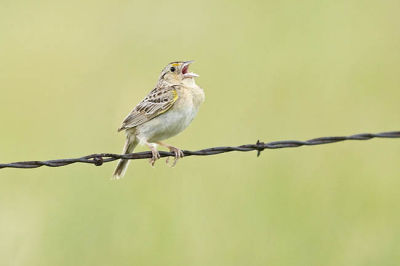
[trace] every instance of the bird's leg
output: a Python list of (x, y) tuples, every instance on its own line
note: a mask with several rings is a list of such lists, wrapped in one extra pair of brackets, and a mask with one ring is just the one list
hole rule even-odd
[(156, 160), (160, 159), (160, 155), (156, 148), (156, 145), (154, 143), (150, 143), (146, 142), (146, 144), (150, 149), (152, 153), (152, 158), (149, 159), (150, 164), (153, 166), (154, 166)]
[[(173, 164), (172, 163), (171, 167), (174, 167), (179, 159), (183, 157), (184, 157), (184, 155), (183, 151), (178, 148), (175, 147), (164, 143), (162, 142), (155, 142), (158, 144), (169, 149), (169, 151), (174, 153), (175, 154), (175, 158)], [(167, 165), (169, 162), (169, 158), (171, 157), (167, 157), (166, 161)]]

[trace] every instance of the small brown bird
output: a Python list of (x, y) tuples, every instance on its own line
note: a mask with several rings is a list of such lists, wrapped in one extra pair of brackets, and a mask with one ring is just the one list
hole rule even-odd
[[(194, 61), (179, 61), (168, 64), (162, 71), (156, 86), (133, 110), (125, 119), (118, 131), (126, 130), (126, 142), (123, 151), (124, 154), (130, 154), (138, 144), (146, 145), (152, 150), (152, 157), (149, 162), (154, 165), (155, 161), (160, 158), (157, 148), (157, 144), (166, 147), (176, 155), (173, 164), (173, 167), (179, 158), (183, 157), (183, 152), (179, 149), (170, 145), (160, 142), (176, 135), (182, 131), (189, 125), (196, 115), (201, 104), (205, 98), (204, 91), (195, 83), (195, 79), (198, 75), (188, 71), (189, 65)], [(116, 168), (113, 175), (113, 179), (118, 179), (124, 176), (129, 160), (121, 159)]]

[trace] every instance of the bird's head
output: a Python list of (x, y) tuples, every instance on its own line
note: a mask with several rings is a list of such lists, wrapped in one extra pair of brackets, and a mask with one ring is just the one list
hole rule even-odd
[(168, 64), (162, 71), (160, 76), (160, 80), (164, 80), (170, 83), (180, 83), (184, 81), (186, 79), (190, 79), (200, 76), (196, 74), (188, 71), (190, 64), (194, 62), (195, 61), (176, 61), (178, 62), (173, 62)]

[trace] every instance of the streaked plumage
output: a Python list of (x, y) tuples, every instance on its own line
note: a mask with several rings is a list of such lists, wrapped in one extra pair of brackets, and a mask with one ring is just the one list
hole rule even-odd
[(178, 85), (161, 84), (161, 86), (157, 87), (150, 92), (147, 97), (140, 102), (125, 119), (122, 124), (118, 131), (138, 126), (165, 112), (172, 107), (178, 96), (175, 86)]
[[(154, 156), (150, 161), (153, 166), (159, 155), (156, 146), (159, 144), (166, 147), (171, 151), (175, 153), (175, 160), (173, 164), (184, 155), (179, 149), (161, 142), (183, 131), (190, 123), (196, 115), (200, 105), (204, 100), (204, 91), (197, 85), (193, 79), (199, 75), (187, 72), (189, 65), (192, 61), (185, 62), (174, 62), (167, 65), (162, 72), (156, 87), (139, 103), (125, 119), (118, 131), (126, 130), (127, 138), (123, 152), (124, 154), (131, 153), (137, 144), (146, 144), (151, 150)], [(113, 176), (116, 180), (124, 175), (129, 161), (127, 160), (120, 160)]]

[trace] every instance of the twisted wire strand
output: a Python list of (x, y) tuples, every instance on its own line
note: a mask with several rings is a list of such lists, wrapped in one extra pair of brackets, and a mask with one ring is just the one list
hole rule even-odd
[[(368, 140), (374, 138), (400, 138), (400, 131), (393, 131), (391, 132), (384, 132), (375, 134), (369, 133), (357, 134), (349, 136), (342, 136), (324, 137), (316, 138), (305, 141), (288, 140), (284, 141), (277, 141), (265, 143), (258, 141), (254, 144), (249, 144), (237, 146), (230, 146), (214, 147), (195, 151), (183, 150), (184, 156), (203, 156), (214, 155), (229, 152), (238, 151), (242, 152), (257, 151), (257, 157), (265, 149), (270, 149), (291, 148), (303, 146), (319, 145), (339, 142), (349, 140)], [(105, 163), (114, 161), (120, 159), (126, 159), (133, 160), (151, 158), (153, 154), (149, 151), (145, 152), (141, 152), (128, 154), (121, 154), (105, 153), (93, 154), (77, 158), (40, 161), (25, 161), (1, 164), (0, 165), (0, 169), (7, 168), (17, 168), (26, 169), (35, 168), (43, 166), (54, 167), (59, 167), (77, 163), (85, 163), (100, 166)], [(163, 157), (174, 156), (174, 153), (170, 152), (160, 151), (160, 156)]]

